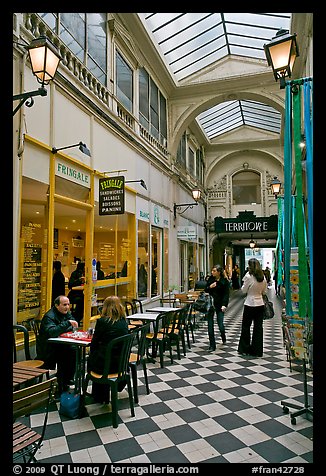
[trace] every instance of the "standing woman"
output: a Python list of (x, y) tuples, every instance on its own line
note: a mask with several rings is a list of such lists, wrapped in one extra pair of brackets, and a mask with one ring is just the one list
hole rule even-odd
[[(260, 357), (263, 355), (263, 321), (264, 303), (262, 295), (266, 293), (267, 287), (267, 283), (261, 266), (258, 260), (252, 257), (248, 262), (248, 270), (243, 279), (242, 291), (247, 294), (244, 304), (244, 307), (240, 340), (238, 346), (238, 352), (243, 355), (248, 355)], [(252, 339), (251, 336), (251, 326), (253, 322), (253, 326)]]
[[(128, 334), (128, 323), (126, 317), (125, 310), (118, 296), (109, 296), (104, 300), (101, 317), (97, 320), (93, 337), (90, 346), (90, 351), (88, 361), (88, 371), (93, 371), (99, 374), (102, 374), (104, 367), (104, 363), (107, 344), (115, 338)], [(99, 384), (92, 382), (92, 395), (96, 403), (109, 403), (110, 389), (109, 385)], [(113, 361), (110, 371), (115, 372), (118, 363), (119, 355), (116, 355), (116, 363)], [(120, 392), (123, 388), (123, 387), (117, 388)]]
[(205, 292), (209, 293), (213, 299), (214, 306), (207, 312), (208, 330), (210, 345), (209, 350), (216, 350), (214, 327), (214, 311), (216, 311), (217, 318), (217, 322), (222, 340), (223, 344), (226, 344), (226, 339), (224, 323), (224, 314), (229, 302), (229, 281), (225, 276), (223, 268), (219, 265), (214, 265), (211, 271), (211, 276), (208, 278)]

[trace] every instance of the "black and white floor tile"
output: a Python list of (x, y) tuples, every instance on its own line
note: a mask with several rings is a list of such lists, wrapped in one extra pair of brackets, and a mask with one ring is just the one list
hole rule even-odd
[[(73, 421), (59, 415), (56, 402), (51, 409), (44, 442), (37, 456), (38, 462), (49, 463), (252, 463), (313, 463), (313, 422), (302, 416), (297, 417), (296, 425), (291, 423), (290, 415), (283, 413), (281, 400), (293, 401), (302, 406), (304, 400), (302, 372), (300, 368), (290, 368), (283, 345), (280, 313), (281, 305), (273, 290), (269, 290), (277, 312), (273, 319), (264, 323), (264, 354), (262, 358), (243, 357), (236, 352), (240, 333), (244, 297), (237, 291), (232, 292), (229, 308), (225, 316), (227, 335), (227, 345), (218, 344), (215, 352), (208, 352), (207, 322), (199, 319), (194, 342), (185, 356), (171, 365), (167, 354), (163, 370), (158, 363), (148, 363), (149, 382), (151, 393), (146, 395), (142, 372), (139, 368), (139, 404), (135, 406), (135, 417), (131, 417), (126, 391), (120, 392), (119, 425), (115, 430), (112, 426), (111, 405), (87, 404), (88, 416)], [(308, 395), (311, 404), (313, 390), (312, 375), (308, 372)], [(37, 428), (41, 421), (41, 415), (35, 414), (30, 417), (32, 427)], [(219, 343), (218, 331), (216, 325), (216, 336)]]

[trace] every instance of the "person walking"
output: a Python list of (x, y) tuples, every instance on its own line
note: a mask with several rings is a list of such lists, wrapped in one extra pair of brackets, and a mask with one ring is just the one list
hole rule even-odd
[(211, 272), (211, 276), (208, 278), (205, 292), (209, 293), (213, 300), (213, 305), (209, 310), (207, 314), (208, 328), (209, 339), (210, 343), (209, 350), (215, 351), (216, 347), (214, 327), (214, 317), (215, 311), (217, 316), (217, 322), (222, 340), (224, 345), (226, 342), (226, 338), (224, 322), (224, 314), (229, 302), (229, 282), (224, 273), (223, 267), (219, 265), (213, 265)]
[[(244, 309), (243, 313), (241, 334), (238, 346), (238, 352), (242, 355), (248, 355), (257, 357), (261, 357), (263, 354), (263, 321), (264, 303), (262, 295), (267, 293), (267, 282), (260, 264), (258, 260), (252, 257), (248, 262), (248, 270), (243, 279), (243, 284), (241, 288), (242, 292), (246, 293), (247, 295), (244, 302)], [(253, 323), (252, 338), (251, 335), (251, 327)]]
[[(125, 309), (118, 296), (108, 296), (104, 301), (101, 316), (96, 322), (94, 333), (91, 341), (87, 367), (89, 371), (93, 371), (101, 375), (104, 368), (104, 362), (107, 344), (115, 338), (128, 334), (128, 323), (126, 318)], [(109, 385), (92, 382), (92, 397), (96, 403), (109, 403), (110, 391)], [(113, 361), (113, 366), (109, 371), (115, 372), (119, 356), (120, 355), (116, 355), (116, 365)], [(120, 386), (117, 390), (121, 391), (124, 387)]]
[(236, 263), (233, 268), (231, 277), (232, 285), (233, 290), (237, 290), (240, 289), (240, 283), (239, 279), (240, 273), (239, 267)]
[(52, 289), (52, 297), (51, 304), (53, 307), (55, 298), (61, 295), (65, 295), (66, 294), (65, 289), (65, 277), (61, 269), (61, 261), (54, 261), (53, 264), (53, 268)]
[(74, 345), (62, 345), (47, 342), (49, 338), (58, 337), (63, 333), (70, 331), (78, 327), (78, 323), (74, 319), (70, 311), (70, 302), (67, 296), (61, 295), (54, 298), (54, 305), (44, 315), (41, 322), (39, 335), (36, 342), (38, 358), (44, 361), (44, 369), (57, 369), (58, 395), (67, 390), (74, 376), (76, 359), (76, 350)]

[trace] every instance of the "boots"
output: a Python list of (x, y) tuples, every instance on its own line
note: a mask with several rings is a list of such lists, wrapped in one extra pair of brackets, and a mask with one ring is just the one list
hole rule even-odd
[(222, 331), (221, 333), (222, 343), (225, 344), (226, 344), (226, 336), (225, 331)]

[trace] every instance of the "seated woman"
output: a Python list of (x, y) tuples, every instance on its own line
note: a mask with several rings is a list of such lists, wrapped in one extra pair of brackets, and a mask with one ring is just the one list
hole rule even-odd
[[(102, 374), (104, 367), (104, 362), (107, 344), (113, 339), (128, 334), (128, 323), (126, 318), (125, 309), (118, 296), (109, 296), (104, 300), (101, 317), (97, 320), (94, 333), (90, 347), (90, 351), (88, 361), (88, 371), (93, 371), (99, 374)], [(96, 403), (109, 403), (110, 393), (109, 385), (99, 384), (92, 382), (92, 395)], [(109, 369), (113, 373), (115, 370), (113, 361), (113, 368)], [(124, 385), (117, 389), (120, 391), (124, 388)], [(117, 355), (117, 362), (119, 356)]]

